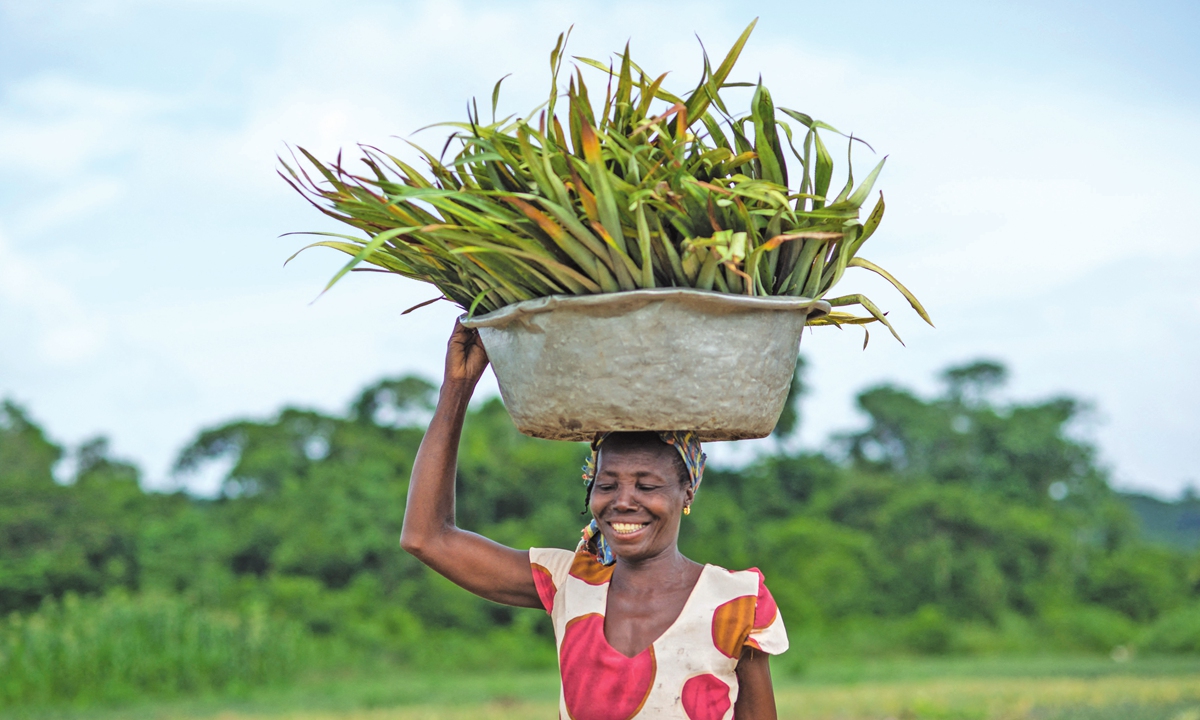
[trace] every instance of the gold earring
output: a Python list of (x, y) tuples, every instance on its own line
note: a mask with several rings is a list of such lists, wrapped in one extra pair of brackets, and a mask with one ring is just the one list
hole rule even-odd
[(690, 505), (684, 506), (683, 511), (682, 511), (684, 515), (690, 515)]

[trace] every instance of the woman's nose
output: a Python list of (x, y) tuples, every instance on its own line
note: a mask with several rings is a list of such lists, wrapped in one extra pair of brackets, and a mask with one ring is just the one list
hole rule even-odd
[(619, 487), (613, 503), (615, 509), (620, 510), (636, 510), (638, 506), (636, 499), (636, 488), (629, 486), (624, 487)]

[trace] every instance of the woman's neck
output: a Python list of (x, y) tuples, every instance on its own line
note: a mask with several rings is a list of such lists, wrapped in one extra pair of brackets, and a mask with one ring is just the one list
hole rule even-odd
[(631, 559), (617, 557), (612, 582), (626, 587), (648, 585), (660, 587), (668, 587), (678, 584), (694, 584), (698, 564), (682, 555), (674, 544), (655, 555), (643, 558)]

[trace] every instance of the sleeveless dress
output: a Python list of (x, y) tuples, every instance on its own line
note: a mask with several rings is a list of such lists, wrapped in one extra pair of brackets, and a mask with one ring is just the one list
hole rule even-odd
[(786, 632), (775, 603), (758, 570), (732, 571), (706, 564), (678, 619), (649, 647), (631, 659), (610, 646), (603, 633), (608, 589), (613, 567), (603, 565), (585, 551), (534, 548), (529, 551), (533, 576), (542, 604), (553, 620), (561, 674), (560, 720), (628, 720), (637, 719), (731, 720), (738, 692), (735, 670), (744, 646), (779, 655), (789, 647)]

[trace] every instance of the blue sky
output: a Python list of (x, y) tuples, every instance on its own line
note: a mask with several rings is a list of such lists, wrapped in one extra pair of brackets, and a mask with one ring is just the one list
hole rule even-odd
[[(599, 57), (631, 40), (644, 66), (669, 70), (682, 88), (696, 75), (699, 34), (712, 54), (722, 53), (753, 15), (728, 3), (340, 2), (85, 0), (37, 3), (0, 1), (0, 394), (20, 401), (64, 443), (107, 433), (118, 452), (141, 463), (153, 484), (167, 484), (173, 454), (200, 428), (237, 416), (267, 417), (286, 403), (340, 410), (358, 387), (382, 375), (413, 371), (436, 377), (454, 309), (437, 306), (399, 319), (398, 311), (434, 294), (416, 283), (377, 276), (353, 276), (315, 304), (308, 303), (342, 259), (315, 251), (281, 269), (298, 240), (277, 235), (326, 225), (274, 175), (275, 155), (294, 142), (327, 156), (362, 141), (400, 150), (399, 137), (437, 120), (458, 118), (470, 96), (486, 97), (496, 79), (509, 72), (501, 110), (530, 108), (546, 94), (546, 57), (557, 33), (574, 22), (573, 53)], [(866, 255), (896, 273), (925, 301), (939, 329), (923, 328), (889, 289), (864, 276), (842, 281), (893, 310), (907, 349), (877, 333), (864, 353), (858, 333), (829, 330), (804, 338), (813, 386), (802, 439), (810, 445), (859, 423), (852, 394), (872, 382), (893, 381), (933, 393), (938, 369), (978, 357), (997, 357), (1012, 368), (1011, 397), (1029, 399), (1064, 393), (1090, 400), (1097, 410), (1078, 431), (1097, 443), (1118, 484), (1170, 495), (1199, 478), (1200, 384), (1193, 379), (1200, 364), (1200, 233), (1188, 217), (1200, 189), (1200, 8), (1186, 3), (759, 3), (761, 21), (738, 67), (746, 80), (761, 72), (777, 100), (863, 136), (890, 159), (879, 185), (888, 196), (888, 216)], [(748, 451), (722, 448), (727, 459)]]

